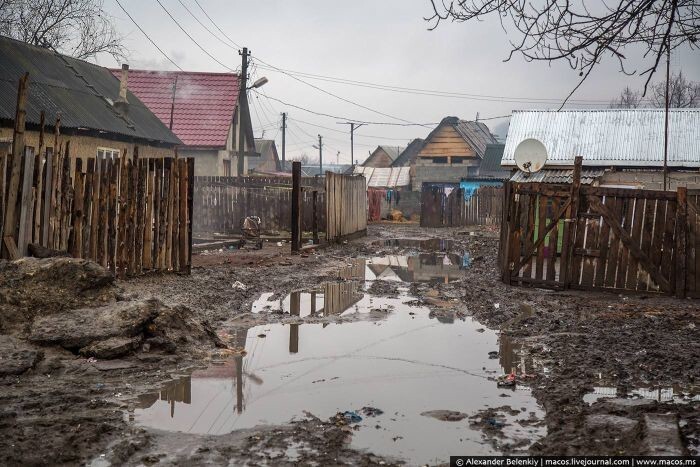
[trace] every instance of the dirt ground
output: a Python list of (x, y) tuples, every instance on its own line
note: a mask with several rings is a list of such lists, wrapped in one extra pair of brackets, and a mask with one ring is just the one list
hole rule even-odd
[[(455, 241), (450, 250), (468, 252), (473, 261), (460, 280), (442, 285), (411, 283), (411, 293), (436, 314), (450, 320), (472, 316), (485, 326), (501, 331), (502, 344), (516, 348), (536, 400), (545, 410), (546, 436), (532, 443), (531, 454), (650, 454), (655, 449), (647, 420), (662, 416), (676, 420), (680, 429), (679, 450), (695, 455), (700, 454), (700, 403), (696, 397), (700, 392), (700, 302), (648, 295), (560, 292), (506, 286), (499, 281), (496, 260), (499, 234), (491, 229), (423, 229), (414, 224), (371, 224), (366, 238), (296, 256), (288, 255), (289, 244), (267, 244), (262, 251), (215, 250), (194, 255), (192, 276), (154, 275), (116, 282), (89, 264), (0, 263), (0, 465), (96, 465), (243, 464), (310, 465), (402, 463), (348, 447), (352, 429), (338, 419), (320, 420), (313, 416), (287, 425), (237, 431), (223, 436), (186, 435), (141, 428), (129, 422), (129, 415), (139, 403), (139, 396), (159, 390), (164, 384), (238, 350), (220, 329), (288, 319), (275, 314), (250, 314), (251, 303), (264, 291), (283, 296), (293, 291), (315, 287), (326, 280), (338, 280), (338, 270), (353, 258), (398, 252), (402, 248), (376, 245), (376, 240), (395, 238), (443, 238)], [(647, 399), (599, 399), (583, 396), (606, 387), (618, 396), (670, 388), (687, 397), (681, 404)], [(370, 291), (374, 296), (395, 293), (391, 285), (375, 283)], [(99, 316), (116, 316), (118, 324), (105, 324)], [(479, 425), (481, 418), (471, 415), (471, 424)], [(75, 331), (86, 323), (89, 331)], [(325, 317), (329, 321), (349, 318)]]

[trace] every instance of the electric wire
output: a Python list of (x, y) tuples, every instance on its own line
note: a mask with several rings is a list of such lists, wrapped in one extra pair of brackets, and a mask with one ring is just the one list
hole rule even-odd
[(158, 46), (155, 42), (144, 30), (134, 19), (128, 11), (124, 7), (119, 0), (116, 0), (116, 2), (121, 9), (127, 16), (131, 21), (141, 32), (154, 47), (172, 64), (180, 71), (184, 71), (177, 63)]

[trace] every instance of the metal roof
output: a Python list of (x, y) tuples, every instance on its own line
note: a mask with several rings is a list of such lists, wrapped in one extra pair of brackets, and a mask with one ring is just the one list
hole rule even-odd
[(410, 185), (410, 166), (402, 167), (380, 168), (357, 166), (354, 169), (354, 174), (364, 175), (368, 187), (377, 188), (388, 188), (401, 187)]
[(408, 166), (413, 164), (419, 152), (423, 145), (424, 139), (416, 138), (410, 143), (392, 163), (392, 167)]
[[(564, 184), (571, 184), (573, 181), (573, 169), (545, 169), (534, 173), (528, 174), (519, 170), (510, 178), (510, 181), (522, 183), (541, 183)], [(606, 169), (601, 168), (592, 168), (594, 169), (584, 168), (581, 174), (581, 184), (589, 185), (599, 177), (603, 175)]]
[[(128, 74), (128, 86), (165, 125), (169, 125), (172, 118), (172, 130), (182, 141), (184, 146), (197, 147), (225, 147), (235, 111), (238, 105), (240, 85), (240, 75), (231, 73), (135, 70), (131, 69)], [(120, 69), (112, 69), (112, 73), (118, 78), (122, 75)]]
[[(572, 166), (575, 156), (582, 156), (584, 166), (662, 167), (664, 148), (664, 109), (606, 109), (605, 110), (513, 111), (502, 161), (503, 166), (515, 166), (514, 151), (520, 142), (529, 138), (536, 138), (545, 145), (548, 155), (546, 166)], [(700, 167), (700, 109), (672, 109), (669, 114), (669, 140), (668, 165), (672, 167)]]
[(128, 93), (129, 110), (127, 118), (122, 117), (112, 105), (119, 95), (119, 82), (108, 69), (77, 59), (59, 54), (52, 51), (0, 36), (0, 120), (13, 121), (15, 117), (18, 80), (24, 73), (29, 72), (28, 98), (25, 118), (29, 124), (40, 124), (40, 111), (45, 111), (47, 125), (52, 125), (60, 113), (62, 129), (86, 129), (171, 145), (180, 144), (180, 140), (132, 93)]
[(511, 169), (502, 168), (501, 164), (504, 148), (504, 144), (487, 144), (485, 154), (479, 167), (479, 171), (478, 173), (480, 178), (491, 178), (499, 180), (507, 180), (510, 176)]

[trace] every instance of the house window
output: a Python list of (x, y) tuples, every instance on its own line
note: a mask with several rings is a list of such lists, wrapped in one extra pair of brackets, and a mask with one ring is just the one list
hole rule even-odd
[(447, 164), (448, 160), (447, 157), (432, 157), (432, 162), (435, 164)]
[(230, 177), (231, 175), (231, 163), (230, 159), (224, 159), (223, 162), (224, 176)]
[(466, 161), (465, 160), (465, 159), (461, 157), (452, 157), (451, 159), (451, 163), (454, 164), (461, 164)]
[(97, 158), (100, 159), (113, 159), (118, 157), (120, 153), (121, 152), (117, 149), (102, 147), (98, 147), (97, 150)]

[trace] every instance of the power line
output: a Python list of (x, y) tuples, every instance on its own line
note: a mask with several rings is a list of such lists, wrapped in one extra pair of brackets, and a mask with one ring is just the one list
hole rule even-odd
[(208, 27), (201, 22), (197, 16), (195, 16), (182, 0), (177, 0), (193, 18), (206, 30), (215, 38), (223, 44), (228, 47), (234, 50), (239, 50), (241, 47), (235, 47), (231, 45), (222, 39), (217, 35), (211, 31)]
[[(347, 135), (348, 133), (347, 131), (339, 130), (338, 129), (324, 126), (301, 120), (293, 117), (289, 117), (297, 122), (312, 126)], [(373, 135), (369, 135), (356, 133), (355, 136), (360, 136), (360, 137), (380, 139), (384, 140), (407, 141), (414, 139), (412, 138), (396, 138), (381, 136)]]
[[(284, 74), (285, 74), (293, 79), (321, 92), (331, 96), (342, 101), (380, 115), (407, 123), (413, 123), (408, 120), (386, 113), (377, 110), (345, 98), (312, 84), (305, 81), (259, 58), (255, 59), (263, 64)], [(200, 8), (221, 33), (223, 34), (223, 32), (213, 20), (206, 12), (199, 2), (198, 0), (195, 0)], [(224, 34), (225, 37), (235, 44), (228, 36)], [(160, 4), (160, 0), (157, 0)]]
[(222, 35), (234, 45), (240, 49), (242, 49), (242, 47), (230, 38), (213, 20), (206, 11), (201, 5), (198, 0), (195, 0), (195, 2), (203, 13)]
[[(260, 67), (271, 71), (302, 76), (306, 78), (347, 85), (410, 94), (432, 96), (498, 102), (550, 104), (560, 103), (563, 99), (489, 95), (467, 93), (455, 91), (446, 91), (418, 88), (405, 87), (371, 82), (354, 80), (283, 69), (263, 65)], [(593, 105), (608, 104), (610, 100), (582, 99), (570, 100), (567, 103), (586, 105)]]
[(141, 32), (158, 51), (172, 64), (181, 71), (185, 71), (159, 47), (143, 29), (133, 18), (120, 2), (119, 0), (116, 0), (116, 2), (121, 9), (128, 17), (131, 21)]
[(226, 69), (230, 71), (235, 73), (236, 71), (223, 63), (213, 56), (196, 41), (182, 26), (162, 3), (161, 0), (155, 0), (179, 28), (194, 44), (208, 56), (213, 60)]
[(361, 123), (374, 125), (397, 126), (416, 126), (431, 127), (436, 125), (440, 122), (424, 123), (405, 123), (383, 122), (375, 122), (360, 120), (357, 119), (329, 114), (312, 110), (293, 104), (284, 101), (275, 97), (267, 96), (271, 100), (275, 101), (283, 105), (305, 111), (306, 112), (321, 116), (332, 118), (338, 120), (346, 120)]

